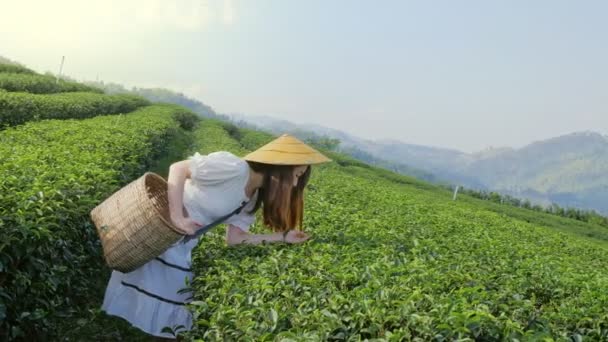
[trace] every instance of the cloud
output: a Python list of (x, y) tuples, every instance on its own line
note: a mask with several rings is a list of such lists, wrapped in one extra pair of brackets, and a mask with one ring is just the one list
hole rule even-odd
[[(204, 28), (209, 22), (211, 13), (208, 1), (204, 0), (186, 0), (174, 1), (152, 0), (139, 0), (128, 3), (133, 6), (130, 9), (137, 24), (146, 27), (162, 30), (167, 30), (198, 31)], [(115, 0), (117, 4), (124, 3), (120, 0)]]
[(232, 0), (224, 0), (223, 15), (223, 20), (224, 24), (228, 25), (232, 25), (234, 21), (234, 9)]
[(39, 36), (41, 40), (53, 39), (63, 36), (76, 36), (86, 33), (140, 31), (148, 30), (161, 31), (198, 31), (204, 29), (211, 19), (211, 10), (207, 0), (184, 0), (174, 1), (152, 0), (65, 0), (45, 1), (24, 0), (20, 1), (11, 1), (7, 4), (3, 4), (0, 13), (0, 22), (4, 33), (18, 33), (29, 36)]

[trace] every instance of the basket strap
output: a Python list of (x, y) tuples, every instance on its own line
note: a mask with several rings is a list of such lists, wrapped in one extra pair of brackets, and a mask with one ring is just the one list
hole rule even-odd
[(239, 207), (230, 213), (226, 215), (219, 218), (215, 221), (210, 224), (199, 229), (195, 234), (191, 235), (184, 236), (182, 243), (186, 243), (191, 240), (198, 237), (203, 234), (204, 234), (216, 226), (222, 223), (226, 220), (234, 215), (239, 214), (242, 210), (249, 202), (243, 201), (240, 207)]

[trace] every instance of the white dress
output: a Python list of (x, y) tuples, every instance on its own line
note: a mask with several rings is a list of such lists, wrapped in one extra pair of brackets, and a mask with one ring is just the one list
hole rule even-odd
[[(127, 273), (113, 271), (105, 294), (102, 308), (106, 313), (124, 318), (134, 326), (152, 335), (160, 337), (172, 337), (172, 334), (160, 332), (167, 326), (177, 331), (190, 330), (192, 326), (192, 316), (184, 305), (191, 300), (192, 293), (185, 289), (192, 277), (191, 264), (191, 251), (197, 245), (198, 239), (192, 239), (184, 244), (181, 239), (156, 259), (150, 261), (134, 271)], [(185, 208), (192, 219), (206, 225), (240, 207), (245, 200), (250, 202), (240, 213), (230, 218), (225, 222), (246, 231), (256, 218), (249, 213), (255, 203), (257, 192), (250, 200), (245, 193), (245, 187), (249, 179), (249, 168), (247, 162), (228, 152), (215, 152), (205, 156), (197, 153), (190, 158), (191, 178), (186, 180), (183, 200)], [(180, 326), (184, 328), (175, 329)]]

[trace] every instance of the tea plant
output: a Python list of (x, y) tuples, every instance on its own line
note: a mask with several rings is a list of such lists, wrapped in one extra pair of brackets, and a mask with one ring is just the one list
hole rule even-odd
[(178, 124), (172, 117), (176, 106), (148, 106), (127, 115), (101, 116), (85, 120), (49, 120), (26, 124), (0, 132), (0, 339), (13, 338), (40, 338), (53, 336), (58, 320), (72, 319), (76, 309), (90, 301), (90, 289), (102, 274), (108, 274), (100, 256), (101, 250), (97, 234), (89, 219), (90, 210), (123, 185), (141, 175), (165, 148), (178, 131)]
[(10, 64), (0, 63), (0, 73), (18, 73), (35, 74), (35, 72), (27, 68), (20, 65), (14, 64)]
[[(279, 245), (226, 247), (220, 230), (208, 234), (193, 255), (197, 275), (194, 280), (195, 300), (190, 306), (195, 313), (195, 328), (185, 336), (206, 341), (225, 340), (352, 340), (378, 339), (390, 341), (409, 340), (427, 341), (478, 340), (492, 341), (513, 340), (575, 340), (586, 337), (592, 340), (605, 340), (608, 336), (608, 276), (603, 272), (608, 264), (607, 246), (601, 241), (592, 242), (556, 231), (551, 227), (538, 226), (463, 203), (451, 201), (449, 193), (402, 182), (372, 168), (333, 164), (315, 168), (306, 199), (305, 227), (314, 238), (303, 245)], [(236, 146), (235, 141), (207, 140), (206, 150), (229, 150), (242, 154), (243, 146)], [(247, 143), (247, 150), (260, 146), (252, 140)], [(244, 140), (248, 132), (242, 131), (237, 136)], [(265, 231), (258, 223), (252, 231)]]
[(55, 77), (48, 75), (43, 75), (23, 73), (4, 73), (0, 72), (0, 89), (4, 89), (8, 91), (17, 92), (24, 92), (42, 94), (66, 92), (86, 92), (103, 93), (102, 90), (75, 82), (67, 81), (60, 79), (57, 81)]
[[(578, 221), (575, 229), (594, 233), (586, 238), (572, 232), (569, 221), (530, 217), (517, 209), (502, 211), (464, 196), (455, 203), (449, 191), (412, 178), (379, 169), (334, 152), (325, 151), (335, 162), (314, 168), (306, 194), (304, 226), (313, 239), (301, 245), (226, 246), (221, 227), (206, 235), (193, 253), (195, 299), (190, 306), (195, 316), (194, 329), (183, 336), (190, 340), (328, 341), (521, 341), (525, 340), (596, 341), (608, 340), (608, 246), (600, 229)], [(82, 315), (82, 308), (99, 307), (102, 299), (91, 289), (106, 281), (110, 271), (103, 265), (98, 237), (89, 219), (89, 211), (116, 190), (148, 170), (166, 169), (172, 162), (193, 154), (227, 150), (241, 156), (271, 141), (274, 136), (215, 120), (201, 120), (179, 106), (159, 105), (145, 107), (126, 115), (100, 116), (83, 120), (42, 120), (0, 131), (0, 339), (55, 339), (73, 325), (72, 333), (98, 329), (90, 340), (131, 338), (131, 331), (123, 321), (98, 314)], [(30, 95), (0, 92), (0, 98), (16, 101), (12, 109), (33, 121), (58, 110), (57, 117), (104, 114), (111, 97), (90, 94)], [(74, 91), (61, 80), (57, 89), (47, 76), (0, 73), (0, 84), (17, 84), (20, 91), (43, 92)], [(257, 220), (252, 232), (268, 232)], [(98, 109), (86, 107), (93, 101)]]
[(225, 123), (217, 120), (209, 119), (202, 121), (200, 128), (195, 131), (194, 139), (197, 153), (206, 154), (216, 151), (223, 150), (230, 151), (238, 155), (244, 154), (246, 150), (242, 147), (240, 143), (231, 137), (228, 131), (225, 130)]
[(35, 121), (47, 119), (86, 118), (101, 115), (123, 113), (130, 112), (138, 108), (150, 104), (143, 98), (131, 95), (106, 95), (94, 93), (63, 93), (47, 95), (43, 95), (15, 92), (0, 91), (0, 127), (13, 126), (29, 121)]

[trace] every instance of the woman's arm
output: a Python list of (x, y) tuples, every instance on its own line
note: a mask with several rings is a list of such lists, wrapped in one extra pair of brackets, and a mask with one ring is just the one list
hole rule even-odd
[(191, 177), (189, 165), (190, 160), (184, 160), (172, 164), (169, 169), (168, 180), (168, 197), (170, 217), (176, 227), (182, 229), (187, 234), (193, 234), (201, 225), (186, 217), (183, 205), (183, 197), (184, 187), (186, 179)]
[(292, 230), (285, 234), (281, 232), (268, 234), (252, 234), (244, 231), (233, 225), (228, 225), (226, 233), (226, 241), (228, 245), (249, 244), (259, 244), (265, 242), (269, 243), (274, 242), (298, 243), (306, 241), (309, 237), (309, 236), (303, 232)]

